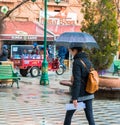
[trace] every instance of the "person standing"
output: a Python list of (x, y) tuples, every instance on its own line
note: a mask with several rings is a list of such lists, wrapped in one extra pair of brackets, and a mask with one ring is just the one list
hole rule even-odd
[(0, 53), (0, 61), (7, 61), (8, 57), (8, 49), (7, 45), (3, 45)]
[(66, 66), (64, 65), (64, 61), (67, 51), (67, 50), (64, 46), (60, 46), (59, 50), (58, 51), (58, 56), (60, 59), (60, 66), (61, 64), (66, 71)]
[(49, 45), (48, 48), (48, 55), (51, 61), (54, 57), (54, 46), (53, 45)]
[(29, 55), (27, 50), (25, 49), (24, 49), (22, 54), (22, 58), (29, 58)]
[[(92, 103), (93, 97), (94, 99), (94, 94), (90, 94), (85, 91), (87, 81), (89, 72), (86, 69), (80, 60), (81, 59), (86, 65), (89, 70), (92, 65), (90, 61), (87, 57), (86, 53), (81, 50), (83, 50), (82, 47), (72, 47), (74, 48), (70, 48), (70, 53), (73, 55), (74, 59), (72, 73), (72, 80), (73, 84), (71, 88), (71, 95), (72, 97), (70, 103), (73, 103), (76, 108), (78, 104), (78, 102), (82, 102), (82, 100), (85, 104), (86, 108), (84, 109), (86, 117), (88, 121), (89, 125), (95, 125), (93, 114)], [(70, 110), (66, 112), (65, 120), (64, 121), (64, 125), (71, 125), (71, 120), (73, 115), (76, 110)]]
[(39, 51), (38, 44), (36, 43), (37, 42), (33, 43), (33, 47), (32, 54), (34, 54), (39, 55), (40, 49)]

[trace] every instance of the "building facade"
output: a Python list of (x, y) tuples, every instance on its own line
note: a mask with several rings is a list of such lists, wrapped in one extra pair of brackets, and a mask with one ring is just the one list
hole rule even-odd
[[(64, 27), (65, 28), (67, 29), (69, 25), (69, 30), (74, 31), (76, 28), (75, 26), (78, 26), (77, 29), (79, 31), (81, 26), (80, 25), (82, 20), (83, 20), (83, 16), (81, 12), (80, 13), (81, 5), (81, 0), (60, 0), (62, 1), (58, 4), (55, 3), (55, 0), (48, 0), (48, 28), (58, 35), (64, 31)], [(44, 24), (44, 0), (36, 0), (36, 2), (29, 1), (21, 6), (22, 7), (17, 8), (13, 13), (11, 13), (9, 17), (4, 20), (9, 21), (31, 22), (37, 22), (38, 25), (38, 22), (40, 26)], [(8, 8), (8, 10), (10, 10), (12, 9), (23, 1), (24, 0), (0, 0), (0, 11), (3, 6), (7, 6)], [(119, 8), (118, 21), (120, 25), (120, 10)], [(119, 42), (120, 40), (120, 26), (119, 28)], [(33, 23), (28, 23), (31, 24)], [(59, 30), (59, 34), (58, 32)], [(120, 5), (120, 2), (119, 3)]]
[[(32, 1), (26, 3), (20, 7), (15, 10), (6, 20), (10, 20), (14, 21), (12, 20), (19, 21), (33, 21), (38, 20), (39, 16), (39, 11), (41, 7), (41, 3), (39, 2), (41, 0), (38, 0), (38, 2), (34, 3), (30, 2)], [(0, 0), (0, 7), (5, 6), (7, 6), (9, 10), (13, 9), (13, 8), (22, 2), (22, 0)]]
[[(40, 15), (41, 17), (40, 13), (43, 9), (44, 11), (44, 1), (42, 0), (36, 0), (36, 2), (32, 2), (30, 1), (26, 3), (14, 11), (6, 20), (24, 21), (39, 21)], [(77, 20), (78, 24), (81, 20), (80, 6), (81, 6), (80, 4), (80, 0), (60, 0), (62, 1), (58, 4), (56, 4), (54, 0), (49, 0), (48, 3), (48, 11), (53, 12), (59, 12), (63, 10), (63, 6), (66, 11), (66, 12), (77, 13), (77, 18), (78, 18)], [(15, 6), (22, 2), (22, 0), (0, 0), (0, 9), (3, 6), (7, 6), (9, 10), (13, 9)]]
[[(58, 4), (53, 0), (49, 0), (48, 3), (48, 15), (47, 13), (48, 19), (48, 26), (49, 30), (56, 34), (57, 35), (58, 35), (63, 32), (68, 30), (71, 31), (80, 31), (80, 23), (83, 18), (82, 14), (80, 13), (80, 9), (81, 5), (80, 4), (80, 0), (60, 0), (62, 1)], [(35, 35), (39, 35), (38, 34), (41, 30), (40, 28), (43, 28), (44, 20), (44, 1), (42, 0), (36, 0), (36, 2), (29, 1), (24, 4), (11, 13), (9, 17), (4, 20), (7, 22), (5, 27), (6, 27), (7, 31), (5, 31), (5, 34), (15, 34), (15, 32), (11, 32), (14, 31), (16, 29), (16, 34), (20, 35), (22, 29), (22, 32), (23, 30), (23, 28), (21, 28), (20, 27), (20, 23), (19, 24), (19, 25), (15, 25), (18, 24), (18, 23), (15, 22), (26, 22), (24, 24), (27, 22), (33, 26), (34, 24), (30, 23), (32, 22), (37, 24), (38, 26), (36, 26), (37, 28), (35, 28), (37, 33)], [(0, 0), (0, 9), (4, 6), (5, 6), (10, 10), (12, 9), (22, 2), (24, 0)], [(22, 33), (22, 34), (25, 33), (30, 35), (34, 35), (34, 34), (29, 34), (29, 32), (23, 32)], [(19, 38), (18, 35), (17, 37), (13, 37), (15, 38)], [(21, 27), (22, 27), (22, 23), (21, 23)], [(36, 40), (38, 39), (35, 39), (32, 41)], [(31, 28), (29, 29), (32, 30)], [(7, 38), (9, 37), (8, 35)], [(14, 29), (13, 27), (14, 25)], [(32, 26), (28, 26), (30, 27)], [(37, 27), (41, 27), (39, 28)], [(24, 30), (26, 31), (26, 29)], [(37, 30), (39, 29), (39, 31)], [(10, 29), (12, 30), (9, 30)]]

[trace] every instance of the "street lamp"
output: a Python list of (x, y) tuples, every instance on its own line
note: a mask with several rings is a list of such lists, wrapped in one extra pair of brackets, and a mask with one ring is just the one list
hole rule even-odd
[(4, 14), (6, 14), (8, 11), (9, 10), (7, 6), (2, 6), (1, 8), (1, 12)]
[(55, 3), (58, 4), (62, 1), (60, 0), (55, 0)]
[[(42, 65), (42, 75), (40, 81), (40, 85), (49, 85), (48, 71), (48, 63), (46, 57), (47, 43), (47, 1), (49, 0), (44, 0), (44, 57)], [(57, 4), (60, 3), (60, 0), (55, 0), (55, 1)]]

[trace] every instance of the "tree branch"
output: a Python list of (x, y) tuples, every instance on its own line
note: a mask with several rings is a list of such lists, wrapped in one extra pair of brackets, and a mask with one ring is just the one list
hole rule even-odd
[(2, 21), (8, 17), (9, 17), (10, 14), (22, 5), (28, 2), (29, 1), (31, 0), (23, 0), (23, 1), (11, 10), (8, 11), (0, 20)]

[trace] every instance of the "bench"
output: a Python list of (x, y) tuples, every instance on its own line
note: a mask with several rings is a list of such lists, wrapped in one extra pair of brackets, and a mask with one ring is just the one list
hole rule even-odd
[(120, 75), (120, 60), (116, 60), (113, 62), (114, 66), (114, 70), (113, 75), (116, 73), (117, 73), (119, 77)]
[(15, 81), (17, 84), (17, 88), (19, 88), (19, 84), (20, 76), (19, 78), (18, 73), (14, 73), (13, 69), (11, 65), (0, 65), (0, 80), (3, 81), (7, 80), (12, 79), (12, 85), (11, 86), (12, 88)]

